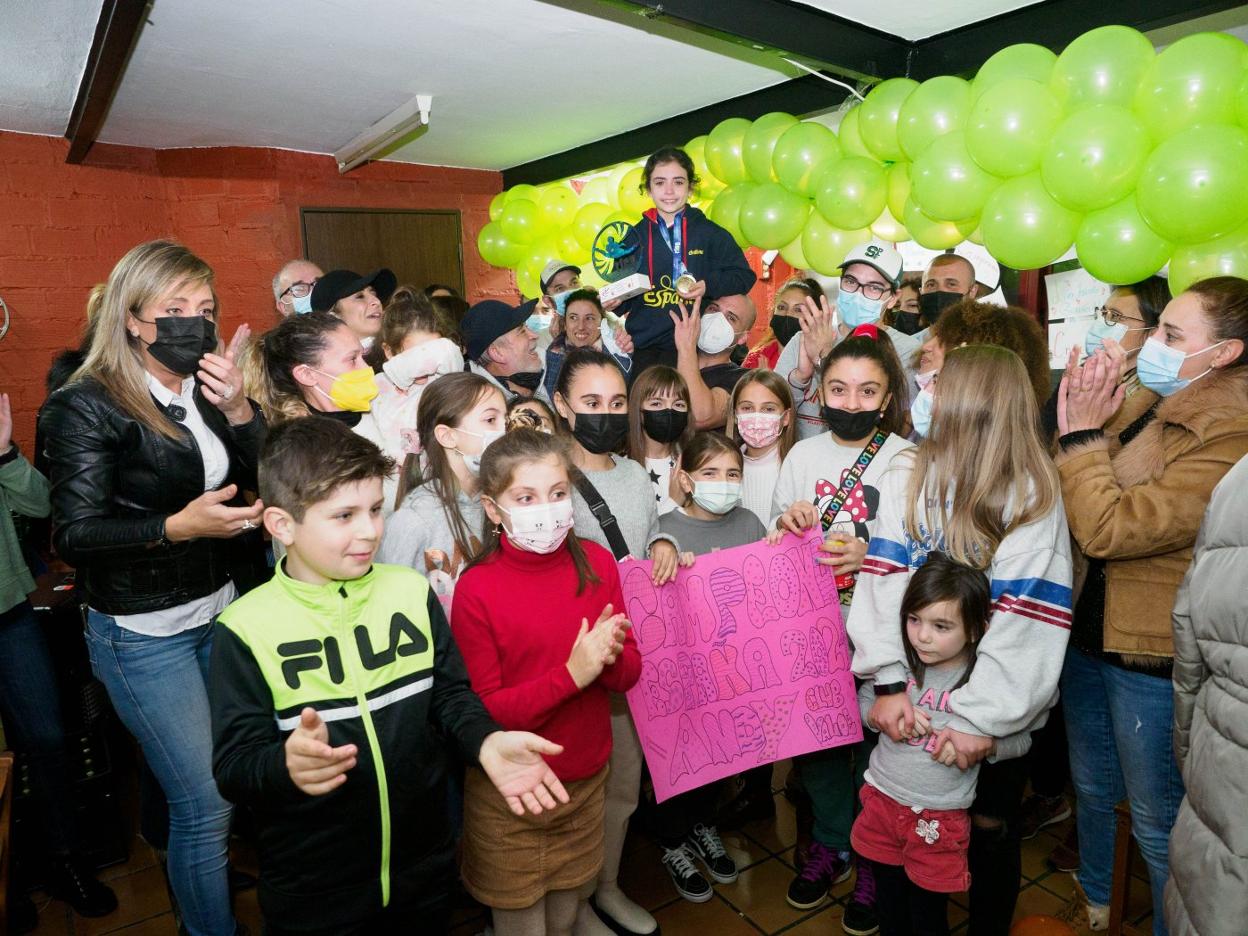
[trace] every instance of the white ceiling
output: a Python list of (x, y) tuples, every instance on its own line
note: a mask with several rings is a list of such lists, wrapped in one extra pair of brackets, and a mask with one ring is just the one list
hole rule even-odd
[(0, 0), (0, 128), (28, 133), (59, 136), (64, 134), (92, 41), (103, 0)]
[(883, 32), (910, 40), (916, 40), (939, 34), (1007, 12), (1034, 4), (1037, 0), (939, 0), (874, 0), (870, 3), (863, 3), (859, 0), (798, 0), (803, 4)]

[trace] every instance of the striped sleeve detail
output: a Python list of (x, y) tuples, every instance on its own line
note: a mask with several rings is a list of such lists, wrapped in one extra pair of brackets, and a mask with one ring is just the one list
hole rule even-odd
[(1069, 630), (1072, 622), (1072, 588), (1039, 578), (1027, 578), (1010, 580), (992, 580), (993, 611), (1018, 615)]
[(877, 536), (871, 540), (867, 554), (863, 561), (862, 572), (881, 576), (908, 571), (908, 553), (905, 547), (900, 543)]

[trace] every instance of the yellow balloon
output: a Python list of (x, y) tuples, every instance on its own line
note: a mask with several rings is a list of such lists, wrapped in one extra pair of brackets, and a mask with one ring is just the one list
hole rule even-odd
[(578, 211), (573, 220), (572, 229), (578, 243), (587, 251), (591, 248), (595, 237), (605, 224), (607, 217), (612, 213), (609, 205), (594, 202), (585, 205)]
[(642, 182), (643, 174), (643, 169), (638, 166), (629, 170), (620, 181), (617, 194), (619, 206), (621, 210), (639, 215), (651, 207), (652, 202), (648, 194), (643, 193), (640, 187)]
[(559, 257), (565, 262), (580, 266), (588, 263), (591, 255), (589, 248), (582, 246), (577, 238), (575, 229), (572, 224), (559, 231), (556, 239), (559, 246)]
[(603, 174), (590, 179), (583, 185), (578, 200), (581, 207), (593, 203), (601, 203), (605, 205), (610, 205), (612, 200), (612, 191), (609, 178)]
[(632, 164), (622, 163), (612, 167), (607, 177), (610, 189), (609, 196), (609, 204), (616, 209), (621, 208), (619, 193), (621, 184), (625, 176), (634, 168)]
[(796, 270), (808, 270), (810, 265), (804, 254), (802, 247), (802, 237), (800, 234), (797, 238), (780, 250), (780, 256)]
[(905, 226), (894, 217), (888, 207), (885, 207), (880, 216), (869, 226), (872, 234), (883, 240), (895, 243), (909, 240), (910, 236)]

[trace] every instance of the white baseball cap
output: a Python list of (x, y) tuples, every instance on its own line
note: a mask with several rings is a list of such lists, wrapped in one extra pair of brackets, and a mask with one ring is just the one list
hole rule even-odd
[(841, 269), (856, 263), (866, 264), (877, 270), (895, 287), (899, 282), (904, 266), (902, 255), (891, 245), (881, 240), (873, 240), (852, 249), (841, 264)]
[(1000, 284), (1000, 264), (989, 254), (988, 249), (968, 241), (961, 244), (954, 250), (949, 252), (970, 262), (974, 270), (975, 280), (985, 288), (985, 295), (996, 291)]
[(553, 259), (547, 263), (542, 272), (540, 279), (540, 287), (543, 293), (545, 293), (551, 280), (558, 274), (564, 270), (572, 270), (578, 275), (582, 272), (580, 267), (574, 264), (565, 262), (559, 259)]

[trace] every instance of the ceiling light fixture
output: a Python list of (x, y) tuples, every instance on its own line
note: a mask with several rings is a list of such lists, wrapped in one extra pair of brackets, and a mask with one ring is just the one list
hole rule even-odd
[(372, 159), (413, 131), (429, 125), (432, 100), (432, 95), (418, 95), (375, 123), (333, 154), (341, 175)]

